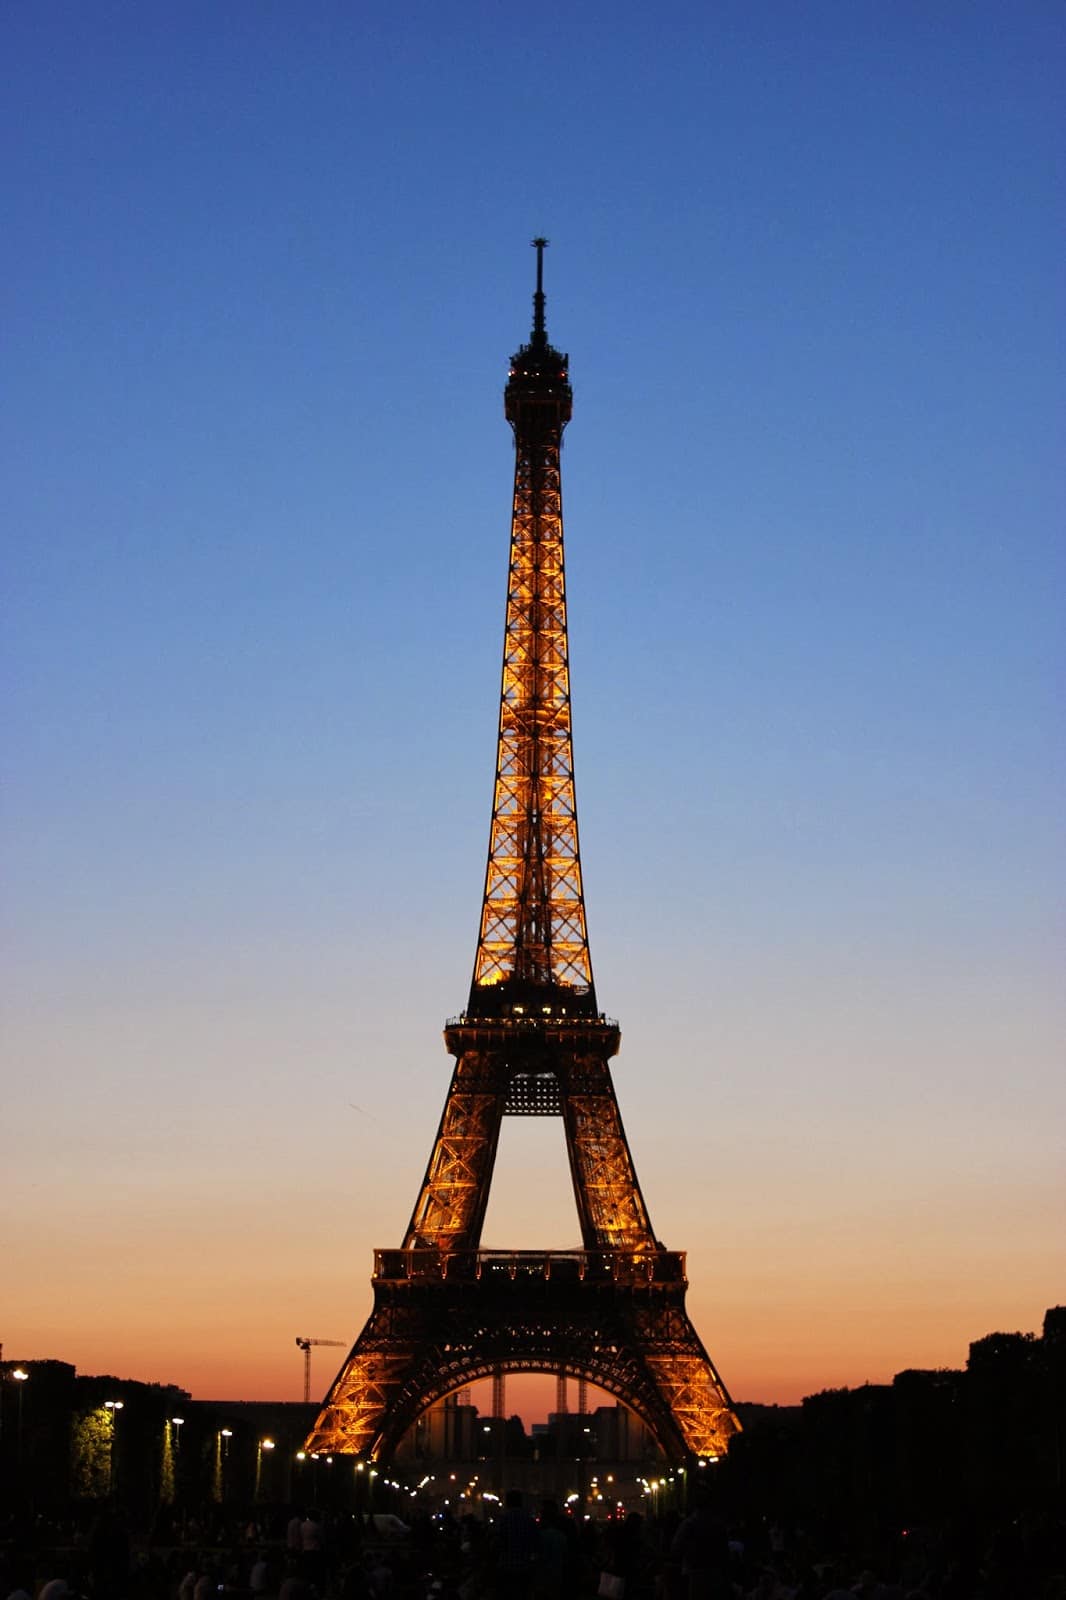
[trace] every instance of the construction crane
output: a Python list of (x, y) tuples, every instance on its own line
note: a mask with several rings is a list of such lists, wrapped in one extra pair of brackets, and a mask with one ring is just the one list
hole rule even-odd
[(343, 1347), (343, 1341), (305, 1337), (297, 1336), (295, 1342), (297, 1347), (303, 1351), (304, 1359), (304, 1389), (303, 1398), (305, 1403), (310, 1403), (311, 1395), (311, 1381), (310, 1374), (311, 1346), (328, 1346)]

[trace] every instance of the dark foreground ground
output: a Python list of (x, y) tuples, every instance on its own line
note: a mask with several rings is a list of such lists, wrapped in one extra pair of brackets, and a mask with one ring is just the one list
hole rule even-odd
[(1049, 1514), (901, 1529), (875, 1535), (825, 1520), (816, 1528), (785, 1526), (758, 1518), (730, 1526), (711, 1504), (655, 1520), (634, 1514), (614, 1522), (578, 1521), (551, 1505), (501, 1508), (492, 1522), (422, 1514), (404, 1526), (395, 1516), (369, 1525), (361, 1518), (282, 1508), (230, 1519), (226, 1526), (186, 1523), (180, 1540), (131, 1538), (119, 1512), (105, 1510), (80, 1523), (8, 1522), (3, 1531), (0, 1600), (60, 1600), (64, 1595), (96, 1600), (391, 1600), (572, 1600), (592, 1595), (609, 1600), (966, 1600), (1066, 1600), (1066, 1522)]

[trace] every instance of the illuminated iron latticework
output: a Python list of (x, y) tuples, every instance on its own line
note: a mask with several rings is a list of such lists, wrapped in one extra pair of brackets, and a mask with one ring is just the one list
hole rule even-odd
[(548, 344), (545, 332), (540, 250), (532, 340), (513, 357), (504, 413), (515, 428), (516, 457), (496, 779), (489, 854), (474, 977), (474, 988), (515, 983), (590, 991), (592, 980), (581, 882), (572, 752), (560, 471), (561, 433), (571, 414), (571, 390), (567, 380), (567, 359)]
[[(307, 1449), (386, 1458), (426, 1406), (475, 1381), (509, 1371), (542, 1371), (593, 1382), (638, 1412), (670, 1457), (720, 1457), (738, 1426), (731, 1402), (684, 1308), (686, 1284), (684, 1254), (669, 1251), (654, 1237), (622, 1124), (609, 1065), (620, 1044), (619, 1027), (596, 1009), (581, 877), (573, 772), (560, 476), (561, 434), (572, 413), (567, 361), (546, 339), (542, 272), (544, 240), (538, 240), (532, 339), (512, 359), (504, 410), (514, 429), (516, 458), (496, 779), (480, 931), (467, 1011), (446, 1025), (444, 1043), (456, 1062), (433, 1150), (401, 1249), (376, 1251), (373, 1313), (328, 1394)], [(486, 1252), (480, 1245), (502, 1116), (558, 1115), (563, 1122), (582, 1239), (580, 1251)]]

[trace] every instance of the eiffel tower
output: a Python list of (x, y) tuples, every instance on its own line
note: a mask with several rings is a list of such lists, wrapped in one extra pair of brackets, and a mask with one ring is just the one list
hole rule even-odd
[[(468, 1008), (443, 1031), (454, 1069), (433, 1149), (402, 1247), (375, 1251), (373, 1312), (329, 1390), (306, 1450), (386, 1460), (425, 1408), (475, 1381), (507, 1372), (537, 1371), (594, 1383), (636, 1412), (671, 1460), (718, 1458), (739, 1426), (732, 1404), (685, 1310), (685, 1256), (660, 1244), (653, 1232), (621, 1120), (609, 1065), (620, 1044), (620, 1026), (598, 1010), (590, 958), (579, 853), (572, 752), (559, 450), (572, 405), (567, 356), (552, 347), (546, 334), (542, 239), (538, 239), (532, 337), (512, 358), (504, 412), (514, 431), (516, 455), (495, 791), (480, 927)], [(479, 1248), (502, 1120), (505, 1115), (562, 1118), (583, 1248), (512, 1252)]]

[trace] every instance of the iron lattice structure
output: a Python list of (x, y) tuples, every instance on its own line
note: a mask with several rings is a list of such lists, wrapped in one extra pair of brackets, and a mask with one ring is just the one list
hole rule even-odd
[[(514, 431), (516, 458), (496, 775), (487, 869), (473, 978), (466, 1012), (446, 1024), (444, 1043), (455, 1064), (434, 1146), (401, 1249), (376, 1251), (371, 1315), (331, 1388), (306, 1449), (386, 1459), (424, 1408), (467, 1384), (503, 1371), (545, 1371), (593, 1382), (637, 1412), (670, 1458), (719, 1457), (739, 1426), (730, 1400), (686, 1312), (685, 1255), (667, 1250), (653, 1235), (617, 1104), (609, 1062), (620, 1046), (619, 1027), (597, 1010), (582, 888), (573, 767), (560, 472), (561, 438), (573, 406), (566, 356), (550, 346), (545, 329), (542, 240), (538, 240), (533, 334), (512, 359), (504, 412)], [(503, 1115), (548, 1115), (562, 1118), (582, 1238), (581, 1250), (503, 1252), (479, 1248)]]
[(572, 393), (567, 379), (567, 359), (548, 344), (543, 324), (543, 296), (539, 259), (533, 340), (513, 357), (504, 410), (515, 431), (516, 456), (496, 778), (489, 852), (475, 969), (473, 1008), (483, 987), (527, 985), (536, 990), (556, 987), (591, 992), (592, 978), (581, 879), (573, 767), (560, 471), (561, 434), (571, 414)]

